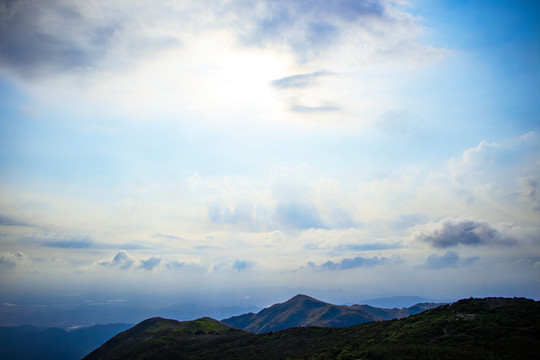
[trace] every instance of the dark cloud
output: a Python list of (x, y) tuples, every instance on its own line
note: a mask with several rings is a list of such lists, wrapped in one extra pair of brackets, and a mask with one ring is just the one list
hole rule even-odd
[(326, 71), (321, 71), (305, 74), (299, 74), (286, 77), (278, 79), (272, 81), (272, 86), (278, 89), (303, 88), (311, 86), (316, 84), (317, 80), (322, 77), (335, 75), (333, 73)]
[(431, 269), (436, 269), (456, 267), (465, 266), (469, 265), (479, 260), (479, 257), (472, 257), (463, 259), (456, 253), (452, 251), (447, 251), (445, 255), (440, 256), (436, 254), (433, 254), (428, 257), (424, 266), (425, 267)]
[(110, 49), (119, 45), (119, 38), (123, 37), (123, 44), (132, 56), (127, 58), (134, 58), (144, 50), (175, 46), (179, 44), (173, 38), (150, 38), (140, 35), (136, 41), (131, 40), (126, 24), (133, 20), (119, 13), (112, 14), (97, 6), (82, 11), (79, 3), (54, 0), (41, 0), (39, 1), (27, 1), (3, 2), (0, 30), (0, 66), (6, 67), (20, 76), (27, 77), (36, 77), (64, 72), (90, 69), (101, 66), (104, 59), (108, 56)]
[(509, 236), (505, 236), (485, 222), (462, 218), (448, 218), (436, 223), (430, 223), (423, 226), (420, 230), (413, 234), (413, 238), (430, 244), (434, 247), (439, 248), (444, 248), (456, 246), (460, 244), (465, 245), (471, 245), (502, 244), (511, 245), (517, 242)]
[(132, 257), (125, 251), (121, 251), (116, 254), (112, 260), (106, 260), (100, 261), (99, 260), (98, 265), (106, 267), (117, 267), (121, 269), (128, 269), (134, 264), (136, 260)]
[(150, 271), (160, 264), (161, 260), (161, 258), (152, 256), (154, 257), (152, 257), (146, 260), (141, 260), (141, 263), (139, 267)]
[(344, 270), (363, 267), (371, 267), (377, 265), (382, 264), (388, 260), (384, 257), (374, 257), (370, 258), (360, 257), (356, 257), (354, 258), (348, 258), (344, 259), (340, 262), (336, 263), (332, 261), (328, 261), (320, 265), (317, 265), (311, 262), (308, 263), (308, 266), (317, 270)]
[[(2, 28), (0, 35), (0, 63), (26, 76), (33, 76), (41, 71), (62, 70), (73, 68), (83, 68), (92, 66), (95, 58), (104, 52), (106, 44), (113, 31), (110, 29), (99, 27), (88, 29), (89, 42), (70, 36), (84, 29), (87, 25), (86, 21), (76, 9), (61, 5), (56, 1), (44, 1), (39, 3), (35, 2), (16, 11), (9, 19), (3, 19)], [(59, 22), (46, 24), (45, 19), (49, 16)]]
[(339, 111), (340, 109), (339, 107), (335, 106), (307, 106), (296, 104), (291, 106), (289, 110), (293, 112), (304, 113), (311, 113), (330, 112)]
[(253, 262), (246, 260), (238, 260), (238, 259), (233, 263), (232, 268), (239, 271), (241, 271), (246, 270), (254, 266), (254, 262)]

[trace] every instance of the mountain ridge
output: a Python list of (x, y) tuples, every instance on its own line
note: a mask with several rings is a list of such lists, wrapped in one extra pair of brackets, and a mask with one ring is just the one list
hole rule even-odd
[(396, 309), (387, 309), (379, 308), (368, 305), (336, 305), (324, 302), (304, 294), (299, 294), (284, 302), (275, 304), (262, 310), (256, 314), (251, 313), (235, 316), (220, 320), (225, 324), (254, 333), (262, 333), (281, 330), (293, 327), (318, 326), (343, 327), (374, 321), (388, 320), (405, 317), (441, 305), (437, 303), (426, 303), (416, 304), (408, 308)]

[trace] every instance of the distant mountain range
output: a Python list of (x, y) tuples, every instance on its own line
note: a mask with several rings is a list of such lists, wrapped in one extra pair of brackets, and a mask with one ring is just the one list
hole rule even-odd
[(385, 308), (399, 308), (410, 307), (416, 304), (421, 303), (452, 303), (456, 301), (454, 300), (430, 299), (417, 296), (394, 296), (390, 297), (386, 297), (363, 300), (360, 303), (376, 307)]
[(350, 306), (329, 304), (305, 295), (297, 295), (286, 302), (273, 305), (268, 308), (262, 310), (256, 314), (250, 313), (221, 320), (225, 324), (254, 333), (262, 333), (281, 330), (293, 327), (319, 326), (344, 327), (374, 321), (397, 319), (409, 316), (442, 305), (438, 303), (420, 303), (408, 308), (396, 309), (386, 309), (365, 305), (354, 305)]
[[(178, 359), (268, 359), (411, 359), (537, 359), (540, 352), (540, 302), (519, 298), (510, 299), (499, 298), (476, 299), (472, 298), (441, 306), (405, 318), (388, 321), (377, 321), (346, 327), (297, 327), (275, 332), (256, 334), (234, 328), (222, 322), (208, 318), (182, 322), (160, 318), (151, 318), (114, 337), (87, 356), (83, 360)], [(298, 296), (285, 303), (276, 305), (272, 311), (276, 310), (276, 306), (305, 317), (315, 309), (322, 309), (329, 305), (305, 296)], [(300, 313), (290, 309), (300, 305)]]
[(113, 336), (133, 326), (128, 324), (110, 324), (106, 325), (97, 325), (90, 327), (72, 331), (68, 331), (58, 328), (51, 328), (43, 329), (32, 326), (15, 326), (17, 327), (4, 326), (0, 327), (0, 359), (9, 360), (31, 360), (35, 359), (46, 360), (71, 360), (80, 359), (101, 345)]

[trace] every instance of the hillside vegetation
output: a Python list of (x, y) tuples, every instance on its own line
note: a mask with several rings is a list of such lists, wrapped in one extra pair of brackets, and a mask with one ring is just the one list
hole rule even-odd
[(149, 319), (116, 336), (85, 358), (85, 360), (146, 359), (373, 359), (536, 359), (540, 351), (540, 303), (533, 300), (496, 298), (478, 299), (471, 298), (423, 312), (403, 319), (367, 323), (344, 328), (324, 327), (301, 327), (263, 334), (254, 334), (232, 328), (213, 319), (205, 318), (190, 322), (180, 322), (158, 318)]

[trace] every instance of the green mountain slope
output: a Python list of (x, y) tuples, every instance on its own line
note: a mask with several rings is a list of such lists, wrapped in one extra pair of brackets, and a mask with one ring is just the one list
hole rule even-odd
[(293, 327), (320, 326), (329, 327), (345, 327), (373, 321), (387, 320), (405, 317), (441, 305), (434, 303), (417, 304), (409, 308), (397, 309), (385, 309), (364, 305), (340, 306), (326, 303), (305, 295), (297, 295), (286, 302), (273, 305), (256, 314), (250, 313), (221, 320), (225, 324), (254, 333), (262, 333), (281, 330)]
[(303, 327), (257, 335), (231, 328), (207, 317), (193, 322), (179, 322), (157, 318), (147, 320), (113, 338), (85, 358), (85, 360), (110, 359), (298, 359), (497, 359), (536, 359), (540, 353), (540, 303), (532, 300), (522, 299), (489, 298), (485, 299), (466, 299), (450, 305), (441, 306), (403, 319), (367, 323), (344, 328), (324, 327)]

